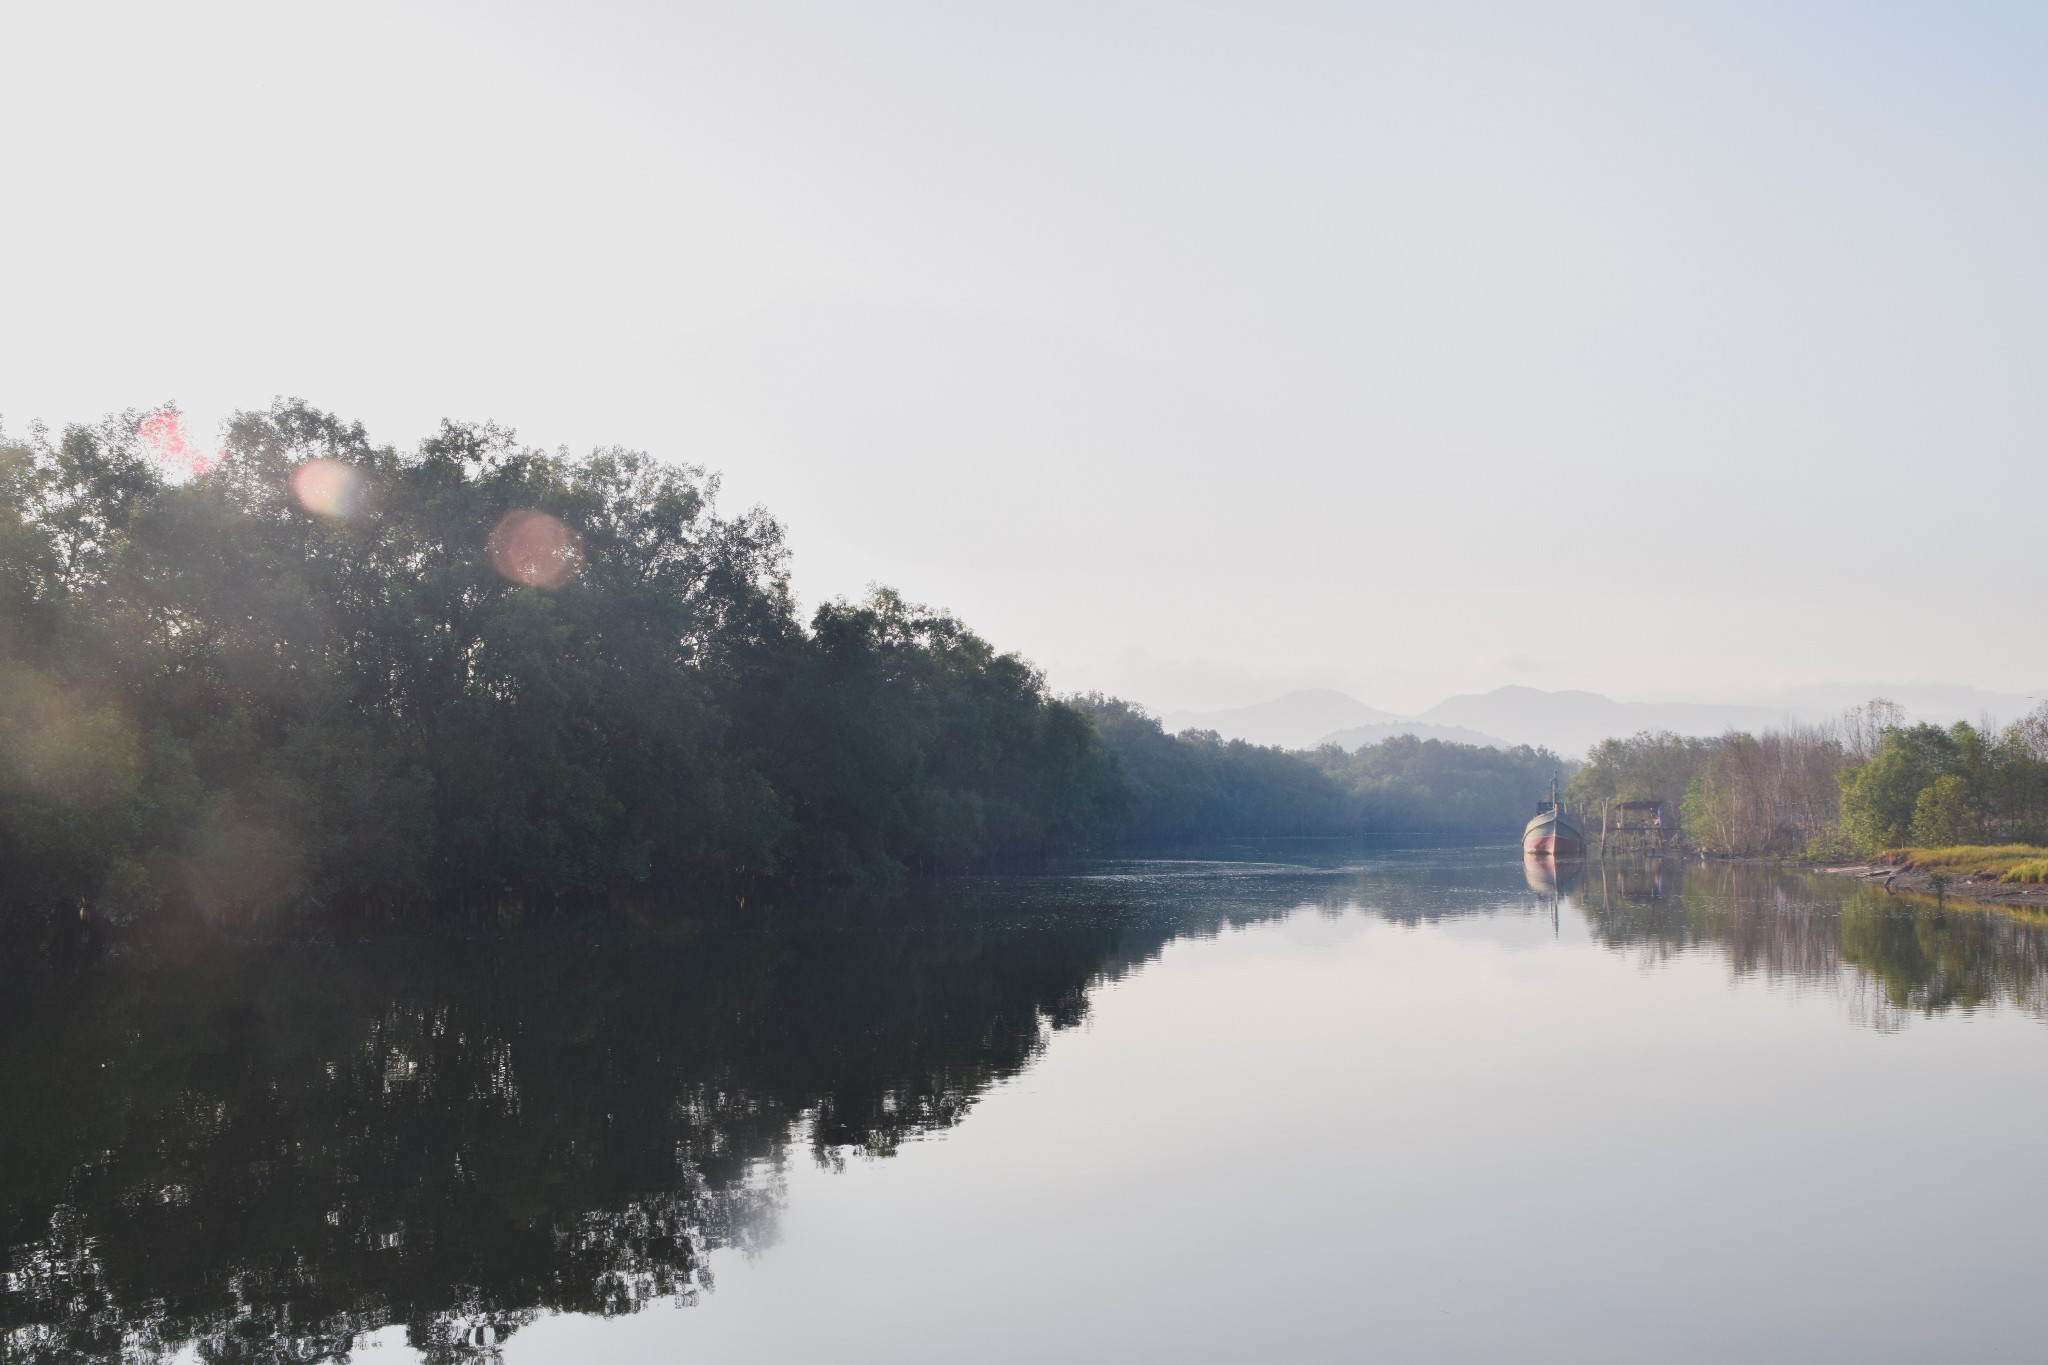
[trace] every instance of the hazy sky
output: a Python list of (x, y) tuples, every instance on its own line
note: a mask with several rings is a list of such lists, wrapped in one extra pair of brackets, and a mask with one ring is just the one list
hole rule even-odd
[(787, 524), (807, 601), (889, 582), (1042, 663), (1058, 688), (1108, 687), (1161, 707), (1237, 705), (1295, 685), (1332, 685), (1393, 710), (1514, 681), (1643, 699), (1748, 700), (1802, 684), (1943, 678), (2029, 693), (2047, 681), (2048, 311), (2048, 7), (1715, 4), (1696, 5), (828, 5), (0, 6), (0, 411), (13, 431), (174, 399), (207, 430), (230, 410), (296, 394), (408, 445), (444, 416), (500, 420), (542, 445), (628, 444), (723, 469), (729, 506), (765, 503)]

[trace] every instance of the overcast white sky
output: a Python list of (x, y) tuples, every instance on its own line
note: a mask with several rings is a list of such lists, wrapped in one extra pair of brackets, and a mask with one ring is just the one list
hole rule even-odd
[(1331, 685), (1397, 711), (1513, 681), (1642, 699), (1747, 700), (1814, 683), (1942, 678), (2029, 693), (2048, 681), (2043, 527), (2048, 485), (2048, 7), (1716, 4), (1686, 6), (1146, 4), (0, 6), (0, 412), (13, 430), (175, 399), (205, 429), (230, 410), (296, 394), (408, 444), (445, 416), (499, 419), (542, 445), (629, 444), (724, 470), (730, 506), (763, 502), (786, 522), (807, 601), (890, 582), (1040, 662), (1060, 689), (1103, 686), (1165, 709), (1243, 704), (1295, 685)]

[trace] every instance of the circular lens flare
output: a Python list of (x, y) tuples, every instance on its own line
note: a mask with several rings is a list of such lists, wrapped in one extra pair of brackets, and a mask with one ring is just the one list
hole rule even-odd
[(291, 482), (295, 498), (305, 510), (318, 516), (338, 520), (349, 520), (363, 509), (369, 488), (368, 481), (358, 469), (334, 459), (316, 458), (301, 464), (293, 473)]
[(494, 568), (511, 582), (547, 589), (558, 588), (577, 572), (582, 560), (582, 545), (578, 535), (556, 518), (534, 509), (519, 509), (506, 514), (490, 535), (488, 546)]

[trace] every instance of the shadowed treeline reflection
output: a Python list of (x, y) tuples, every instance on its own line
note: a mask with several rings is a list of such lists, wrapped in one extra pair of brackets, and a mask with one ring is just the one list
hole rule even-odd
[(1736, 974), (1844, 989), (1856, 1018), (1887, 1030), (1900, 1026), (1906, 1015), (2005, 1004), (2048, 1019), (2048, 932), (2036, 921), (1991, 909), (1942, 907), (1858, 881), (1788, 872), (1757, 864), (1693, 863), (1663, 859), (1632, 863), (1590, 864), (1563, 890), (1581, 907), (1595, 940), (1653, 961), (1706, 945), (1725, 954)]
[(1082, 1019), (1091, 985), (1155, 953), (1174, 933), (1279, 910), (1222, 902), (1169, 924), (1122, 903), (1115, 879), (1081, 884), (1082, 914), (1053, 890), (1022, 917), (1001, 883), (967, 884), (909, 905), (763, 914), (684, 929), (585, 923), (482, 939), (391, 934), (343, 942), (238, 938), (190, 924), (118, 944), (85, 943), (68, 922), (15, 923), (0, 993), (0, 1227), (8, 1254), (0, 1354), (37, 1359), (155, 1356), (196, 1342), (207, 1359), (313, 1358), (347, 1351), (355, 1334), (393, 1322), (436, 1358), (502, 1337), (541, 1310), (612, 1314), (704, 1286), (706, 1251), (772, 1237), (779, 1163), (796, 1143), (829, 1162), (890, 1151), (909, 1136), (954, 1124), (989, 1084), (1027, 1065), (1049, 1031)]
[[(495, 1342), (545, 1310), (610, 1315), (708, 1287), (707, 1252), (773, 1240), (783, 1161), (888, 1154), (909, 1138), (955, 1124), (991, 1085), (1029, 1065), (1053, 1030), (1083, 1019), (1091, 992), (1183, 937), (1201, 937), (1297, 912), (1364, 913), (1402, 924), (1529, 910), (1533, 902), (1510, 852), (1419, 850), (1320, 867), (1254, 862), (1124, 862), (1085, 876), (980, 879), (943, 884), (896, 904), (767, 909), (722, 921), (654, 925), (585, 921), (480, 937), (359, 932), (264, 937), (169, 921), (98, 940), (69, 921), (15, 921), (0, 954), (0, 1229), (8, 1272), (0, 1302), (0, 1355), (34, 1359), (150, 1358), (193, 1346), (212, 1360), (341, 1357), (360, 1333), (397, 1322), (431, 1359), (459, 1356)], [(1869, 888), (1736, 866), (1610, 866), (1554, 890), (1583, 912), (1597, 943), (1650, 960), (1703, 949), (1726, 954), (1736, 972), (1846, 986), (1872, 1021), (2003, 1001), (2042, 1014), (2048, 957), (2041, 930), (2000, 915), (1916, 908)]]

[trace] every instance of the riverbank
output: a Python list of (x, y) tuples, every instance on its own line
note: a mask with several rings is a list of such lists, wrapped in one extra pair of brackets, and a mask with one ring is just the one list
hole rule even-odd
[[(1830, 875), (1860, 879), (1883, 886), (1888, 891), (1951, 901), (1963, 901), (2006, 908), (2028, 908), (2048, 912), (2048, 884), (2004, 881), (1996, 869), (1947, 870), (1937, 860), (1932, 866), (1910, 857), (1910, 850), (1906, 855), (1892, 854), (1870, 862), (1818, 867), (1814, 870)], [(1936, 877), (1946, 879), (1939, 886)]]

